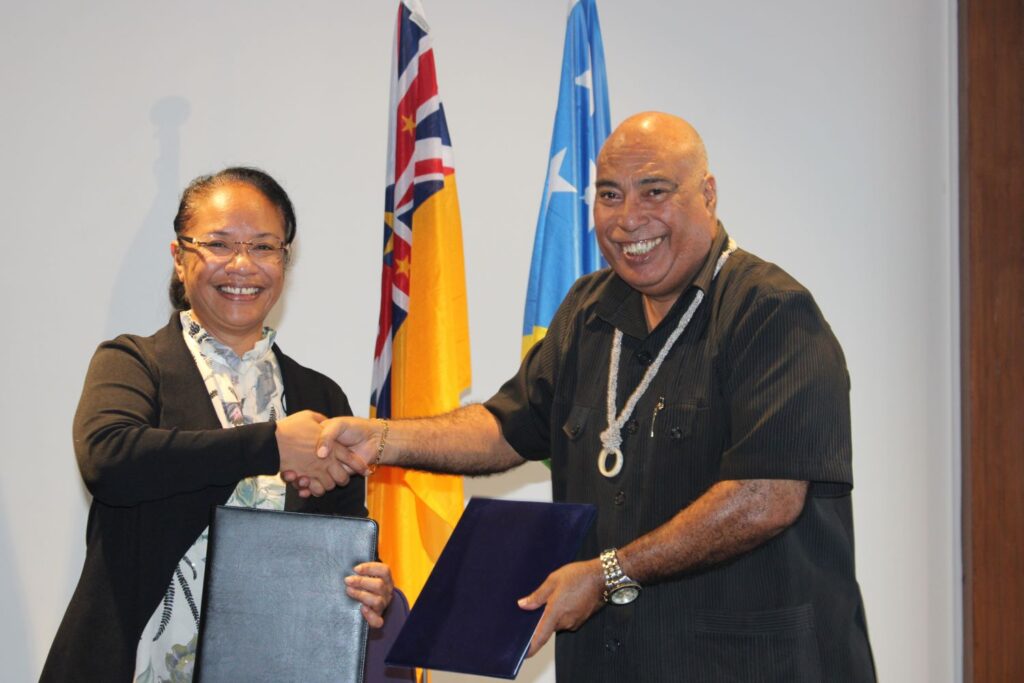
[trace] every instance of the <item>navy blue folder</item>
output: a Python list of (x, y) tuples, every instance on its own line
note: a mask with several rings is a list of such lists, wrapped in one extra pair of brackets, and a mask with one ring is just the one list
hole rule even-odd
[(451, 536), (385, 661), (394, 666), (417, 667), (509, 679), (516, 677), (544, 608), (528, 612), (518, 607), (517, 600), (533, 592), (551, 572), (574, 559), (597, 513), (593, 505), (512, 501), (472, 497)]

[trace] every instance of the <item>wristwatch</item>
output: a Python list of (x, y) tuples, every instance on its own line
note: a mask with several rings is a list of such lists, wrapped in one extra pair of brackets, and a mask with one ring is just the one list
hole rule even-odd
[(610, 548), (600, 553), (600, 559), (604, 575), (605, 585), (603, 596), (604, 602), (619, 605), (623, 605), (633, 602), (639, 595), (641, 588), (640, 584), (625, 574), (620, 565), (615, 548)]

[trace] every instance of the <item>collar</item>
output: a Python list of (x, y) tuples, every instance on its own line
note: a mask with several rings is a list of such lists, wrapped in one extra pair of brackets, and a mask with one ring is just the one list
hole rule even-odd
[[(194, 425), (188, 429), (220, 429), (221, 425), (210, 401), (179, 401), (179, 397), (206, 396), (206, 390), (193, 358), (183, 337), (183, 327), (180, 311), (174, 310), (170, 315), (169, 323), (154, 334), (156, 365), (159, 369), (161, 397), (175, 397), (163, 402), (163, 410), (174, 417), (168, 423)], [(304, 372), (308, 372), (283, 352), (275, 343), (271, 347), (282, 377), (284, 392), (282, 402), (286, 414), (318, 405), (313, 390), (320, 385), (305, 380)], [(186, 411), (180, 415), (173, 411)]]
[[(638, 339), (645, 339), (652, 331), (648, 329), (643, 307), (642, 295), (615, 274), (608, 283), (605, 295), (601, 297), (592, 315), (598, 317), (624, 333)], [(689, 285), (685, 288), (669, 312), (657, 327), (660, 328), (666, 324), (674, 325), (691, 298), (691, 294), (697, 289), (704, 291), (706, 296), (713, 279), (715, 267), (719, 256), (725, 250), (729, 237), (720, 220), (717, 224), (716, 234), (705, 261)]]
[(209, 332), (192, 316), (190, 310), (180, 311), (180, 320), (182, 328), (195, 340), (204, 356), (210, 361), (217, 362), (240, 374), (260, 362), (269, 359), (272, 354), (276, 331), (268, 326), (263, 327), (261, 337), (251, 349), (240, 356), (232, 349)]

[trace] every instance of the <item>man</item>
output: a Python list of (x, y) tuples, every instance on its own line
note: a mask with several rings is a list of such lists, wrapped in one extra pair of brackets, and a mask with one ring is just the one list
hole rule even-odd
[(735, 247), (716, 217), (716, 185), (699, 135), (685, 120), (652, 111), (629, 118), (610, 135), (598, 158), (594, 219), (601, 249), (611, 268), (580, 278), (563, 302), (545, 338), (526, 357), (517, 375), (484, 405), (471, 405), (437, 418), (390, 422), (337, 418), (325, 423), (318, 455), (335, 457), (352, 472), (367, 474), (381, 464), (474, 475), (504, 471), (531, 459), (551, 458), (554, 500), (595, 503), (600, 514), (578, 560), (553, 572), (520, 606), (544, 611), (529, 651), (532, 655), (557, 631), (556, 665), (559, 681), (871, 681), (874, 670), (853, 559), (848, 378), (842, 351), (809, 293), (779, 268)]

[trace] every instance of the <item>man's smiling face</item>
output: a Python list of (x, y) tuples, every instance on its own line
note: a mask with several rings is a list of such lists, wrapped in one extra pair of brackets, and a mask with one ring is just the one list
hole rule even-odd
[(643, 295), (650, 323), (656, 325), (689, 284), (706, 259), (716, 230), (715, 203), (715, 179), (707, 173), (701, 142), (686, 122), (665, 115), (645, 114), (627, 120), (609, 138), (598, 158), (594, 215), (598, 241), (605, 259), (622, 279)]

